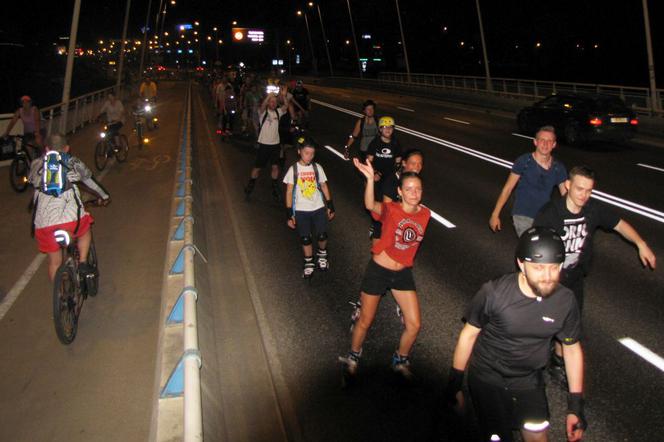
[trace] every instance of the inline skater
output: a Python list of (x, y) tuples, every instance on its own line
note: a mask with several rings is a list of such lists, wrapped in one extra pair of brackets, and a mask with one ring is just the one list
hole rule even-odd
[(563, 197), (566, 191), (564, 184), (567, 177), (567, 173), (564, 165), (553, 157), (552, 152), (556, 146), (556, 134), (553, 126), (543, 126), (537, 132), (533, 141), (535, 148), (534, 152), (521, 155), (513, 164), (511, 172), (499, 196), (489, 220), (489, 225), (492, 231), (496, 232), (501, 230), (500, 212), (507, 202), (512, 192), (516, 188), (515, 198), (512, 213), (513, 224), (518, 237), (532, 225), (537, 212), (550, 200), (552, 191), (556, 186)]
[[(287, 186), (285, 198), (288, 228), (296, 229), (301, 241), (304, 257), (304, 265), (302, 277), (308, 279), (312, 277), (315, 267), (324, 272), (329, 269), (327, 246), (328, 237), (327, 232), (327, 223), (335, 217), (335, 211), (325, 173), (322, 167), (313, 161), (317, 145), (310, 139), (303, 137), (298, 140), (298, 150), (299, 160), (289, 168), (284, 177), (283, 181)], [(314, 263), (313, 248), (313, 236), (315, 230), (318, 247), (316, 253), (316, 260)]]
[[(637, 246), (639, 257), (644, 267), (656, 268), (656, 257), (651, 249), (634, 228), (605, 205), (590, 199), (595, 182), (595, 172), (586, 166), (578, 166), (570, 169), (569, 178), (564, 184), (567, 190), (565, 198), (553, 200), (545, 205), (535, 219), (534, 225), (552, 228), (561, 236), (565, 245), (565, 258), (560, 282), (573, 291), (581, 313), (584, 303), (584, 278), (588, 272), (592, 254), (593, 235), (598, 228), (615, 231), (628, 241)], [(556, 341), (549, 368), (550, 375), (564, 387), (567, 382), (561, 344)]]
[(472, 300), (465, 315), (465, 324), (459, 336), (445, 393), (447, 403), (463, 405), (462, 385), (464, 374), (467, 368), (470, 395), (480, 425), (482, 441), (512, 442), (514, 429), (520, 431), (524, 441), (546, 441), (550, 418), (543, 376), (543, 372), (548, 360), (551, 342), (555, 338), (564, 343), (564, 355), (570, 380), (566, 421), (566, 433), (569, 441), (580, 441), (587, 426), (583, 410), (583, 352), (579, 341), (581, 330), (580, 315), (572, 291), (559, 284), (560, 271), (565, 257), (565, 247), (561, 238), (550, 228), (534, 227), (522, 233), (515, 253), (520, 272), (508, 274), (484, 284)]
[(48, 138), (46, 154), (32, 161), (29, 181), (35, 187), (33, 222), (34, 232), (39, 251), (48, 255), (48, 276), (52, 282), (62, 261), (60, 246), (53, 237), (56, 230), (65, 230), (78, 239), (78, 246), (80, 254), (79, 270), (82, 276), (89, 274), (91, 270), (86, 262), (91, 240), (90, 228), (94, 221), (91, 215), (85, 210), (78, 187), (75, 183), (80, 182), (98, 197), (98, 204), (105, 205), (110, 202), (110, 196), (93, 178), (90, 170), (78, 157), (71, 155), (71, 151), (64, 134), (53, 134)]
[[(32, 104), (32, 100), (29, 96), (25, 95), (20, 98), (21, 107), (16, 110), (3, 135), (3, 139), (7, 137), (20, 118), (23, 124), (23, 142), (27, 144), (34, 144), (37, 146), (43, 146), (43, 135), (44, 130), (41, 127), (41, 114), (38, 108)], [(40, 152), (34, 152), (37, 154)]]
[(423, 153), (418, 149), (409, 149), (403, 154), (403, 158), (401, 162), (401, 166), (399, 170), (386, 176), (383, 182), (383, 202), (398, 201), (399, 197), (398, 193), (399, 181), (401, 174), (405, 172), (412, 172), (420, 174), (423, 167)]
[(311, 105), (309, 94), (309, 92), (303, 85), (303, 80), (297, 80), (292, 91), (295, 115), (294, 120), (298, 126), (308, 128), (308, 116), (310, 111)]
[(354, 157), (354, 165), (363, 174), (367, 181), (364, 196), (365, 207), (371, 212), (373, 217), (382, 221), (386, 233), (372, 247), (372, 258), (369, 262), (361, 286), (361, 306), (358, 319), (352, 331), (351, 349), (347, 355), (339, 358), (344, 371), (344, 379), (351, 379), (356, 374), (363, 344), (373, 321), (382, 295), (389, 289), (403, 312), (405, 324), (398, 347), (392, 358), (392, 369), (406, 379), (412, 378), (409, 355), (420, 329), (420, 309), (412, 272), (412, 268), (415, 255), (424, 236), (431, 214), (430, 210), (420, 204), (422, 193), (422, 180), (416, 173), (410, 172), (403, 173), (400, 178), (399, 193), (402, 201), (386, 203), (376, 201), (374, 195), (374, 170), (371, 162), (363, 163)]
[(366, 158), (366, 153), (370, 143), (379, 133), (378, 124), (375, 118), (375, 103), (371, 100), (366, 100), (362, 106), (362, 110), (363, 116), (359, 118), (356, 122), (352, 132), (349, 136), (344, 148), (344, 155), (346, 159), (350, 158), (350, 149), (357, 139), (361, 140), (358, 154), (363, 162)]

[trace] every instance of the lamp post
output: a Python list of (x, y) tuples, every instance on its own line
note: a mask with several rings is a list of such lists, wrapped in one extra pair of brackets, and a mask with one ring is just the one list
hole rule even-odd
[(118, 74), (116, 85), (116, 92), (120, 96), (117, 98), (121, 98), (121, 90), (120, 90), (122, 79), (123, 70), (124, 62), (124, 55), (126, 44), (126, 37), (131, 4), (131, 0), (127, 0), (124, 21), (120, 51), (119, 61)]
[(659, 111), (660, 105), (659, 101), (657, 98), (656, 79), (651, 37), (650, 30), (650, 24), (647, 0), (642, 0), (644, 17), (648, 62), (649, 79), (651, 98), (651, 109), (655, 112)]
[[(327, 40), (321, 13), (320, 6), (318, 3), (315, 3), (319, 17), (321, 25), (322, 34), (325, 46), (326, 54), (328, 61), (330, 72), (330, 76), (334, 76), (333, 70), (332, 63), (329, 51), (328, 42)], [(309, 7), (313, 7), (314, 3), (312, 2), (308, 2)]]
[(350, 0), (347, 0), (347, 3), (350, 21), (353, 37), (355, 49), (358, 65), (359, 75), (361, 80), (363, 78), (362, 69), (359, 53), (359, 49), (357, 43), (356, 35), (353, 21), (351, 8), (350, 4)]
[(139, 75), (140, 77), (143, 73), (146, 45), (148, 30), (151, 7), (152, 0), (148, 0), (148, 7), (146, 15), (145, 27), (141, 50), (141, 55), (139, 67)]
[(219, 52), (218, 33), (218, 28), (214, 26), (213, 30), (215, 34), (215, 62), (218, 61), (219, 61)]
[(402, 45), (403, 49), (405, 62), (407, 73), (407, 80), (409, 84), (411, 81), (411, 75), (408, 57), (405, 38), (404, 35), (399, 5), (399, 1), (395, 0), (396, 7), (398, 16), (398, 20), (400, 29)]
[(75, 0), (71, 26), (69, 44), (69, 50), (67, 59), (62, 101), (63, 105), (61, 110), (60, 131), (62, 133), (66, 133), (66, 128), (68, 113), (73, 67), (74, 58), (76, 46), (77, 32), (80, 12), (81, 0)]
[(311, 52), (314, 75), (318, 75), (317, 59), (316, 59), (315, 55), (309, 26), (306, 12), (303, 13), (302, 11), (298, 10), (297, 13), (298, 16), (304, 16), (305, 24), (306, 28)]
[(476, 0), (476, 6), (479, 25), (481, 42), (483, 54), (484, 63), (486, 80), (486, 85), (487, 91), (491, 92), (493, 90), (488, 59), (483, 27), (482, 17), (480, 7), (479, 0)]

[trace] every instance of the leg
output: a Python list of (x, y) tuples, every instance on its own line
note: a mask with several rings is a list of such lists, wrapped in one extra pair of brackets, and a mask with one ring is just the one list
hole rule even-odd
[(404, 291), (392, 289), (392, 293), (402, 311), (405, 323), (405, 327), (401, 337), (398, 352), (399, 356), (408, 356), (417, 337), (421, 326), (421, 320), (419, 302), (415, 291)]
[(62, 262), (62, 254), (60, 250), (54, 252), (48, 252), (48, 272), (49, 280), (53, 283), (55, 275)]
[(353, 329), (351, 348), (352, 352), (360, 352), (368, 331), (375, 317), (376, 313), (381, 297), (376, 295), (371, 295), (361, 291), (361, 299), (362, 307), (360, 311), (360, 316)]
[(535, 432), (522, 429), (521, 431), (521, 435), (524, 442), (548, 442), (548, 434), (547, 430), (539, 432)]
[(89, 228), (82, 236), (78, 237), (79, 261), (81, 263), (87, 262), (88, 254), (90, 247), (92, 236)]

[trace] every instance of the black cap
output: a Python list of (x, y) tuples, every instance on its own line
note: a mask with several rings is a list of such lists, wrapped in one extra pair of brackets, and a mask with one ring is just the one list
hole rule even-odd
[(552, 229), (544, 227), (532, 227), (523, 233), (519, 240), (516, 252), (516, 257), (522, 261), (536, 263), (563, 263), (565, 256), (565, 247), (563, 242), (559, 235)]

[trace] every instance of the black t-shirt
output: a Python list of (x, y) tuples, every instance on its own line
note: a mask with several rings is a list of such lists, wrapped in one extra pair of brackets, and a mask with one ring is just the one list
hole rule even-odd
[(402, 153), (401, 146), (394, 136), (392, 138), (389, 143), (383, 142), (379, 133), (370, 143), (367, 150), (367, 155), (373, 155), (373, 166), (374, 170), (380, 172), (383, 178), (384, 178), (395, 171), (396, 158), (401, 157)]
[(397, 173), (393, 172), (386, 176), (381, 180), (382, 190), (382, 194), (390, 198), (394, 201), (401, 201), (397, 191), (399, 184), (399, 178)]
[(592, 236), (598, 227), (608, 230), (613, 230), (620, 221), (620, 217), (607, 207), (593, 200), (588, 200), (579, 214), (574, 214), (567, 209), (566, 198), (549, 201), (541, 210), (534, 221), (534, 226), (552, 227), (561, 237), (565, 244), (565, 261), (563, 265), (563, 273), (561, 281), (564, 284), (570, 284), (586, 274), (592, 255)]
[(309, 99), (308, 101), (309, 93), (306, 88), (294, 88), (292, 92), (293, 97), (297, 102), (303, 109), (308, 110), (309, 106)]
[(526, 389), (539, 386), (541, 382), (541, 371), (549, 361), (551, 341), (555, 337), (567, 346), (578, 342), (581, 331), (580, 314), (572, 291), (561, 285), (548, 297), (528, 298), (520, 289), (518, 283), (518, 273), (513, 273), (485, 283), (472, 300), (464, 318), (469, 324), (482, 329), (475, 343), (470, 362), (470, 369), (480, 380), (493, 385), (518, 389)]

